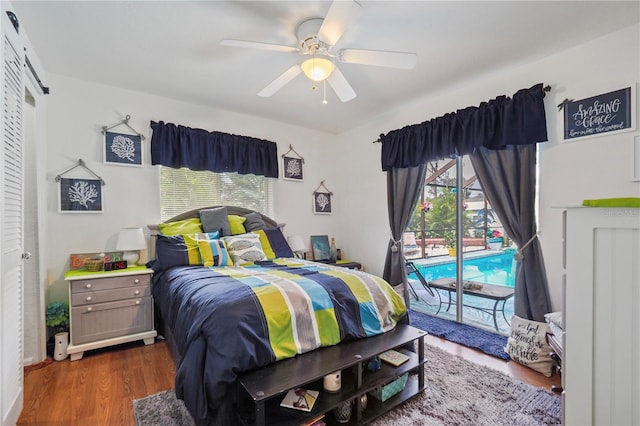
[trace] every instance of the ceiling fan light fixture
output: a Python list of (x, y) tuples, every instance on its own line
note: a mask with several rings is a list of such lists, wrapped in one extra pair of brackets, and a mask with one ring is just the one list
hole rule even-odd
[(318, 58), (315, 57), (307, 59), (301, 65), (302, 70), (307, 77), (311, 80), (317, 82), (325, 80), (329, 77), (335, 68), (335, 65), (330, 60), (323, 58)]

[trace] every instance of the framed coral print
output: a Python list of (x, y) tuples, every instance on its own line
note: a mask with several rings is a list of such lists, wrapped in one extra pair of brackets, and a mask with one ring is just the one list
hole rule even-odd
[(102, 188), (102, 181), (98, 179), (72, 178), (60, 178), (59, 183), (59, 212), (64, 213), (102, 213), (103, 209)]
[(104, 162), (108, 164), (114, 164), (118, 165), (142, 167), (143, 163), (142, 139), (140, 135), (136, 135), (107, 131), (104, 135)]
[(331, 193), (329, 192), (317, 192), (317, 191), (313, 193), (313, 208), (315, 214), (332, 214), (332, 210)]
[(283, 156), (283, 179), (288, 180), (303, 181), (303, 158), (298, 158)]

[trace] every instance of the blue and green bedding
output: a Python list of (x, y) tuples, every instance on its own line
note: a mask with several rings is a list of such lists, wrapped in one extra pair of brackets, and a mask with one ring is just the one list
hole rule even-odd
[(390, 331), (407, 312), (401, 297), (383, 279), (364, 272), (295, 259), (282, 258), (244, 267), (225, 267), (179, 266), (154, 273), (153, 295), (167, 327), (172, 331), (177, 351), (181, 356), (176, 369), (176, 393), (196, 420), (205, 419), (210, 410), (216, 410), (233, 387), (237, 374), (325, 346), (334, 345), (344, 341), (364, 338)]

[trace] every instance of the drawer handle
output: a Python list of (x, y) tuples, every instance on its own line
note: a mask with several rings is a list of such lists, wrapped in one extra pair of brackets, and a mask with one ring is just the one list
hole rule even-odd
[(138, 299), (135, 303), (136, 305), (140, 305), (141, 301), (139, 300)]
[(90, 289), (92, 287), (91, 283), (89, 283), (84, 286), (88, 289)]
[(87, 310), (87, 312), (91, 312), (92, 311), (92, 307), (88, 307)]
[(87, 298), (86, 296), (86, 301), (91, 301), (92, 299), (91, 295), (90, 297), (89, 295)]
[(137, 289), (134, 293), (134, 295), (139, 295), (140, 293), (139, 289), (138, 291)]
[(137, 284), (139, 283), (139, 279), (134, 279), (134, 283)]

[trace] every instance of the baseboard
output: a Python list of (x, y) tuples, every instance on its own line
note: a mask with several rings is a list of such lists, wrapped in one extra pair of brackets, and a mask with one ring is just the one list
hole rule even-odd
[(15, 397), (6, 413), (6, 415), (2, 420), (2, 425), (16, 425), (23, 408), (23, 389), (21, 386), (20, 390)]

